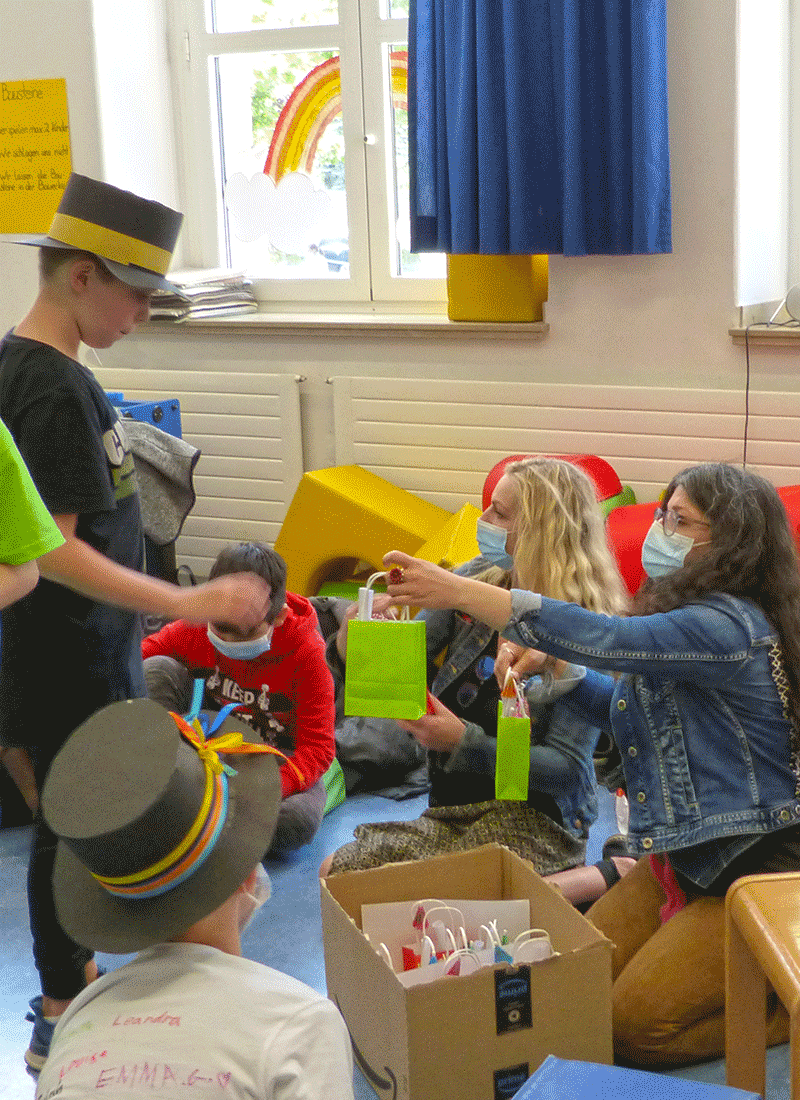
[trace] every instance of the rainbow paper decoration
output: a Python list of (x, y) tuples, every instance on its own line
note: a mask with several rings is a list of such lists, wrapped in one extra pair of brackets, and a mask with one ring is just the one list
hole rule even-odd
[[(285, 173), (299, 170), (310, 174), (321, 135), (329, 124), (342, 111), (340, 60), (337, 56), (324, 61), (309, 72), (293, 90), (277, 121), (263, 171), (277, 183)], [(407, 51), (393, 51), (390, 55), (390, 68), (393, 105), (397, 108), (407, 109), (407, 80), (408, 58)]]

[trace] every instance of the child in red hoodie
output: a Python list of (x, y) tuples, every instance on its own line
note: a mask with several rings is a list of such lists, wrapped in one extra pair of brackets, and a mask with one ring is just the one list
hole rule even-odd
[(143, 640), (145, 676), (149, 696), (176, 713), (186, 713), (190, 707), (194, 679), (203, 677), (205, 684), (203, 709), (215, 711), (232, 702), (240, 705), (238, 712), (268, 743), (281, 749), (291, 759), (281, 767), (282, 803), (269, 855), (274, 856), (297, 848), (310, 841), (321, 824), (326, 798), (323, 777), (334, 759), (334, 691), (314, 608), (306, 598), (286, 591), (286, 564), (274, 550), (260, 543), (248, 542), (223, 548), (212, 566), (209, 579), (237, 572), (255, 572), (269, 584), (272, 595), (266, 620), (245, 637), (231, 624), (219, 622), (199, 627), (179, 619)]

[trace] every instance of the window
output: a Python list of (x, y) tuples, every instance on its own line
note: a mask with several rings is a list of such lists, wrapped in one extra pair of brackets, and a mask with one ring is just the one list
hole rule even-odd
[(791, 118), (790, 15), (793, 0), (743, 0), (737, 10), (737, 306), (752, 306), (780, 299), (799, 271), (790, 245), (792, 229), (790, 197), (792, 126)]
[(248, 271), (259, 299), (285, 304), (289, 302), (411, 303), (444, 301), (445, 260), (441, 255), (411, 255), (408, 241), (407, 54), (407, 0), (187, 0), (174, 6), (172, 33), (179, 79), (187, 248), (200, 266), (229, 266)]
[[(761, 323), (773, 315), (789, 290), (800, 285), (800, 0), (741, 0), (737, 8), (737, 165), (736, 184), (737, 304), (740, 308), (738, 324)], [(786, 312), (780, 311), (778, 321), (786, 320)]]

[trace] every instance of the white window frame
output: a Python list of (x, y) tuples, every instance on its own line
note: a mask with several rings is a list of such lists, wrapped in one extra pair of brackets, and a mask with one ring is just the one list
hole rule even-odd
[[(294, 308), (348, 309), (393, 312), (440, 312), (446, 304), (446, 280), (392, 276), (388, 239), (395, 201), (388, 182), (394, 179), (389, 57), (389, 47), (407, 41), (407, 18), (380, 18), (380, 0), (339, 0), (339, 25), (213, 33), (206, 30), (210, 0), (175, 0), (168, 2), (171, 53), (174, 60), (178, 169), (185, 220), (183, 239), (187, 266), (214, 267), (226, 262), (223, 236), (221, 160), (213, 58), (222, 53), (251, 53), (273, 50), (281, 51), (334, 50), (340, 55), (350, 255), (350, 279), (254, 279), (253, 290), (264, 308), (285, 311), (289, 303)], [(362, 88), (380, 88), (382, 95), (362, 93)]]
[(739, 325), (765, 322), (778, 311), (777, 322), (786, 320), (786, 314), (779, 309), (787, 292), (800, 284), (800, 0), (738, 0), (737, 17), (736, 277), (736, 301)]

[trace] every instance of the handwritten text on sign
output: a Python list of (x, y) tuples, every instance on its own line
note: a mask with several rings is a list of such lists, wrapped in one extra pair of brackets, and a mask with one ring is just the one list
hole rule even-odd
[(71, 161), (66, 84), (64, 79), (0, 82), (0, 233), (44, 233), (48, 230), (71, 171)]

